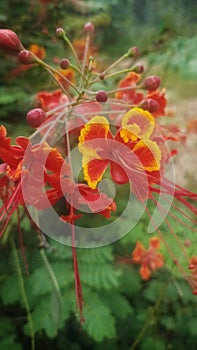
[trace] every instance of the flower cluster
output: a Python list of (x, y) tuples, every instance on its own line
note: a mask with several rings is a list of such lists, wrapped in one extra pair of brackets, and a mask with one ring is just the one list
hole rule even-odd
[[(167, 215), (171, 205), (184, 217), (192, 221), (197, 210), (192, 201), (197, 200), (197, 195), (177, 185), (165, 176), (166, 165), (171, 164), (173, 155), (178, 151), (168, 149), (167, 140), (179, 141), (179, 133), (160, 123), (158, 118), (165, 115), (166, 99), (165, 90), (160, 88), (160, 78), (153, 75), (144, 77), (144, 67), (136, 62), (140, 51), (135, 47), (131, 48), (121, 57), (104, 70), (98, 71), (92, 56), (95, 51), (92, 42), (94, 27), (92, 23), (87, 23), (84, 27), (84, 37), (82, 41), (71, 43), (63, 28), (57, 28), (56, 35), (70, 47), (72, 56), (60, 59), (58, 69), (44, 61), (45, 51), (34, 44), (27, 51), (15, 33), (7, 29), (0, 30), (0, 48), (9, 53), (18, 55), (23, 68), (38, 65), (49, 72), (56, 84), (54, 91), (39, 91), (36, 98), (35, 105), (26, 115), (26, 121), (35, 131), (29, 139), (21, 136), (15, 140), (15, 145), (11, 145), (11, 139), (7, 137), (5, 126), (0, 127), (0, 163), (1, 229), (1, 236), (5, 230), (12, 215), (19, 205), (23, 207), (29, 218), (37, 228), (53, 237), (48, 226), (43, 225), (46, 210), (49, 217), (53, 214), (57, 221), (55, 225), (49, 224), (56, 231), (60, 230), (66, 243), (70, 242), (73, 248), (77, 306), (82, 314), (82, 293), (77, 264), (75, 246), (83, 246), (84, 235), (88, 233), (89, 245), (85, 239), (85, 246), (98, 246), (100, 235), (104, 238), (99, 245), (109, 243), (121, 237), (122, 232), (115, 236), (115, 226), (106, 230), (106, 222), (113, 225), (119, 218), (116, 209), (119, 198), (111, 195), (107, 184), (102, 185), (104, 179), (110, 179), (115, 186), (129, 185), (129, 195), (137, 200), (150, 218), (151, 232), (157, 232), (157, 237), (151, 238), (148, 250), (138, 241), (132, 255), (132, 261), (137, 264), (141, 264), (140, 273), (144, 280), (148, 280), (153, 272), (164, 265), (164, 257), (157, 251), (161, 240), (180, 271), (196, 292), (196, 258), (191, 260), (173, 229), (168, 222)], [(158, 227), (164, 220), (184, 256), (187, 265), (195, 264), (190, 277)], [(81, 219), (91, 216), (92, 220), (98, 214), (106, 220), (102, 230), (93, 232), (92, 228), (76, 232)], [(61, 198), (64, 202), (63, 213), (54, 213), (54, 208)], [(147, 205), (149, 200), (155, 204), (156, 214), (151, 214)], [(108, 81), (114, 81), (114, 90), (107, 89)], [(121, 64), (127, 58), (130, 66), (122, 68)], [(94, 88), (98, 82), (105, 87), (101, 90)], [(61, 240), (60, 234), (54, 231), (54, 238)], [(184, 205), (191, 213), (181, 209), (180, 204)], [(178, 207), (172, 200), (179, 201)], [(174, 216), (183, 225), (185, 223)], [(131, 224), (127, 231), (131, 229)]]

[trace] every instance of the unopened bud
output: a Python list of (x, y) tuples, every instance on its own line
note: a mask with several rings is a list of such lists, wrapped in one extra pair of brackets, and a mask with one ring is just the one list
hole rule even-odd
[(144, 71), (144, 66), (141, 64), (137, 64), (139, 65), (136, 65), (133, 69), (134, 72), (140, 74), (142, 74)]
[(105, 78), (105, 76), (102, 72), (99, 76), (100, 80), (104, 80)]
[(139, 48), (137, 47), (131, 47), (128, 51), (129, 56), (134, 57), (138, 57), (139, 55)]
[(191, 245), (191, 241), (188, 239), (184, 241), (185, 248), (186, 247), (190, 247)]
[(89, 22), (87, 22), (84, 26), (84, 33), (88, 33), (93, 34), (94, 32), (94, 28), (95, 30), (93, 23)]
[(60, 62), (60, 67), (63, 69), (67, 69), (69, 67), (70, 63), (71, 62), (67, 59), (62, 59)]
[(143, 87), (148, 90), (151, 91), (156, 90), (160, 85), (160, 81), (159, 77), (152, 75), (154, 76), (150, 76), (146, 77), (143, 83)]
[(22, 50), (18, 55), (19, 61), (24, 64), (26, 65), (31, 64), (36, 62), (36, 58), (31, 51), (26, 50)]
[(140, 105), (141, 108), (150, 112), (151, 113), (153, 113), (157, 111), (159, 107), (159, 105), (157, 101), (153, 99), (149, 98), (151, 99), (146, 99), (141, 102)]
[(33, 128), (37, 128), (44, 122), (46, 118), (46, 114), (44, 110), (40, 108), (34, 108), (36, 109), (32, 109), (27, 113), (26, 118), (28, 125), (32, 127)]
[(195, 268), (195, 265), (193, 264), (191, 264), (187, 267), (191, 270)]
[(108, 99), (107, 93), (103, 90), (101, 90), (97, 92), (96, 97), (96, 101), (99, 102), (106, 102)]
[(0, 49), (1, 49), (7, 52), (13, 52), (11, 53), (17, 52), (15, 53), (19, 52), (24, 49), (24, 48), (19, 38), (16, 33), (11, 30), (7, 29), (0, 29)]
[(61, 28), (57, 28), (56, 30), (56, 34), (57, 38), (64, 38), (64, 37), (66, 33), (64, 29), (60, 27)]

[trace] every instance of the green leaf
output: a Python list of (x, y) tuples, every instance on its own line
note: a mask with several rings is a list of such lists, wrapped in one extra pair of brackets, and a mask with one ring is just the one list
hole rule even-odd
[(94, 293), (90, 292), (88, 296), (88, 301), (85, 307), (84, 308), (84, 315), (85, 319), (84, 328), (91, 337), (95, 340), (99, 342), (103, 340), (105, 338), (113, 338), (115, 335), (115, 320), (110, 311), (109, 307), (103, 304), (102, 300), (100, 299), (96, 293)]
[(108, 307), (110, 307), (111, 312), (118, 318), (123, 318), (123, 319), (133, 312), (133, 310), (130, 304), (126, 298), (120, 294), (116, 292), (102, 292), (102, 296), (101, 294), (100, 296), (104, 302)]
[(13, 326), (10, 319), (6, 318), (1, 318), (0, 323), (0, 349), (5, 350), (3, 349), (16, 350), (22, 350), (22, 349), (21, 345), (17, 342), (15, 338), (16, 338), (15, 328)]
[[(57, 335), (57, 331), (58, 331), (57, 325), (52, 316), (52, 313), (50, 301), (50, 296), (48, 295), (44, 298), (39, 298), (38, 303), (35, 309), (33, 310), (32, 315), (32, 320), (35, 333), (36, 332), (43, 330), (44, 330), (48, 337), (51, 338), (55, 337)], [(30, 333), (29, 324), (24, 325), (24, 330), (25, 334), (29, 335)]]
[(21, 297), (20, 290), (18, 286), (18, 280), (16, 275), (9, 275), (2, 285), (0, 291), (0, 297), (5, 305), (10, 304), (12, 304), (18, 301), (20, 302), (21, 301)]
[(105, 263), (94, 263), (90, 262), (92, 263), (83, 263), (80, 267), (80, 274), (82, 283), (84, 283), (97, 289), (102, 289), (108, 290), (118, 286), (119, 284), (119, 277), (121, 273), (120, 270), (116, 270), (113, 266)]

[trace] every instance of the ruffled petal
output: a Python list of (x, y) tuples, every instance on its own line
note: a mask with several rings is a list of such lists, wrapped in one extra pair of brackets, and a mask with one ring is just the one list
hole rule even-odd
[(147, 171), (153, 171), (158, 170), (160, 169), (161, 155), (161, 151), (156, 142), (155, 142), (151, 140), (140, 140), (136, 145), (133, 150), (139, 159), (143, 166), (143, 169)]
[(84, 154), (86, 152), (87, 148), (93, 148), (93, 144), (92, 143), (88, 143), (88, 141), (93, 141), (96, 139), (106, 139), (108, 135), (109, 131), (109, 124), (108, 120), (104, 117), (98, 116), (94, 116), (89, 122), (85, 124), (84, 128), (81, 131), (79, 138), (79, 142), (78, 147), (80, 152)]
[(154, 118), (149, 112), (137, 107), (133, 108), (125, 114), (122, 120), (122, 129), (120, 133), (120, 135), (124, 141), (126, 143), (130, 141), (131, 140), (135, 141), (138, 138), (149, 138), (153, 132), (155, 126), (155, 122)]
[(84, 178), (86, 182), (87, 180), (88, 185), (90, 188), (95, 189), (99, 181), (101, 180), (104, 173), (109, 163), (109, 161), (104, 159), (93, 159), (87, 162), (86, 156), (85, 158), (84, 156), (82, 161), (84, 172)]

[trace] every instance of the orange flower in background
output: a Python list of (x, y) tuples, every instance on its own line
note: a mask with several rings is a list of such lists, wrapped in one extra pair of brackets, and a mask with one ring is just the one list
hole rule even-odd
[(192, 119), (187, 122), (186, 129), (188, 133), (197, 133), (197, 117), (196, 119)]
[[(74, 83), (74, 79), (75, 73), (73, 69), (71, 68), (63, 69), (59, 68), (61, 69), (58, 69), (58, 72), (61, 74), (55, 74), (56, 78), (62, 85), (65, 89), (68, 89), (70, 85), (68, 81), (66, 80), (68, 80), (73, 83)], [(64, 78), (65, 76), (65, 80)]]
[(157, 252), (160, 247), (160, 241), (158, 237), (151, 237), (150, 241), (148, 249), (147, 249), (138, 241), (137, 240), (136, 246), (133, 252), (132, 253), (132, 260), (135, 264), (139, 264), (141, 265), (140, 270), (140, 274), (143, 280), (147, 280), (151, 278), (152, 273), (158, 269), (162, 268), (164, 264), (164, 260), (163, 255)]
[[(82, 61), (84, 56), (84, 51), (86, 43), (86, 39), (84, 38), (80, 39), (77, 39), (72, 42), (72, 44), (75, 50), (80, 61)], [(89, 57), (95, 54), (96, 50), (96, 47), (91, 44), (89, 46), (88, 53), (87, 57)]]
[(30, 51), (36, 56), (40, 59), (42, 60), (44, 59), (46, 55), (46, 51), (45, 48), (36, 44), (31, 44), (29, 47), (29, 51)]

